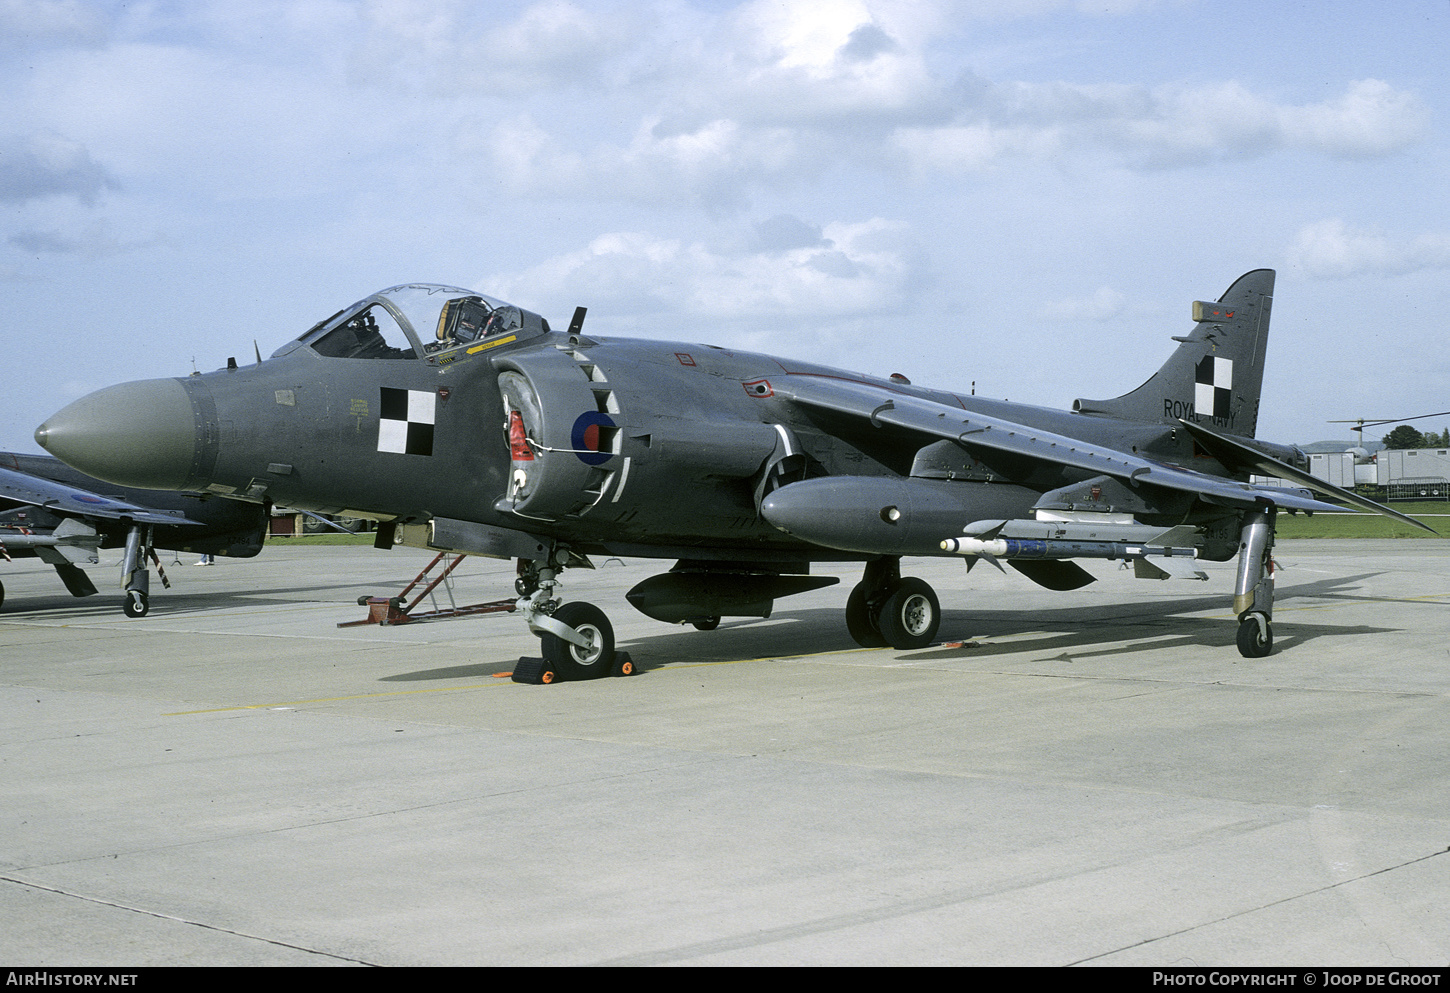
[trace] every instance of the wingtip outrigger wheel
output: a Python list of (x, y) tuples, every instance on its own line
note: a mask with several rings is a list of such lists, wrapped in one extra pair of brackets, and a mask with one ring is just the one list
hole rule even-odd
[(147, 557), (152, 554), (152, 543), (151, 528), (134, 525), (128, 530), (122, 563), (122, 584), (124, 591), (123, 612), (127, 617), (138, 618), (145, 616), (149, 611), (149, 572), (146, 566)]
[(1273, 650), (1272, 613), (1274, 586), (1272, 555), (1275, 508), (1248, 511), (1243, 517), (1237, 577), (1235, 586), (1234, 611), (1240, 621), (1235, 643), (1244, 658), (1264, 658)]
[(1273, 636), (1269, 618), (1258, 612), (1247, 612), (1241, 616), (1236, 642), (1241, 655), (1246, 658), (1260, 658), (1268, 656), (1272, 652)]

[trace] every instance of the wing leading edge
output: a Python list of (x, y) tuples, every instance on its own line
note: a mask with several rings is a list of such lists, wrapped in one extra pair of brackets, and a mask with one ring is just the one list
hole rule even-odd
[(65, 515), (114, 519), (129, 519), (138, 523), (174, 525), (200, 525), (179, 513), (170, 513), (107, 497), (86, 490), (15, 470), (0, 467), (0, 498), (14, 503), (38, 506)]
[(1263, 475), (1270, 475), (1299, 483), (1312, 490), (1335, 497), (1352, 506), (1396, 519), (1436, 534), (1434, 529), (1416, 519), (1311, 475), (1227, 436), (1198, 423), (1179, 420), (1205, 450), (1224, 465), (1245, 470), (1253, 469)]
[[(1134, 486), (1147, 484), (1192, 494), (1208, 503), (1249, 508), (1269, 505), (1308, 512), (1341, 510), (1340, 506), (1320, 501), (1304, 491), (1254, 485), (1186, 469), (1101, 445), (864, 383), (795, 374), (773, 389), (776, 395), (805, 406), (868, 419), (874, 424), (893, 426), (957, 442), (967, 449), (980, 448), (1015, 454), (1118, 478)], [(1309, 486), (1304, 473), (1209, 431), (1221, 450), (1232, 444), (1238, 456), (1228, 464), (1245, 464), (1244, 452), (1254, 455), (1253, 468)], [(1362, 507), (1429, 529), (1418, 521), (1314, 478), (1312, 488)], [(1185, 423), (1196, 437), (1203, 428)]]

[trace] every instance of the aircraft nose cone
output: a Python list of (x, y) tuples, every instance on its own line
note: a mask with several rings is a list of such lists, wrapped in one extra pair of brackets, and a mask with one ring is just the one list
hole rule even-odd
[(80, 398), (47, 419), (34, 433), (36, 442), (61, 460), (87, 474), (119, 485), (153, 489), (182, 489), (193, 466), (197, 434), (192, 402), (184, 386), (175, 378), (131, 382), (109, 387)]

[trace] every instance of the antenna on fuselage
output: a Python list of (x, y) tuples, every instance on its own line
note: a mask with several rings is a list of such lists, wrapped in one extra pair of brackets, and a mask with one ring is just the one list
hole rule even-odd
[(587, 308), (582, 306), (577, 306), (568, 329), (568, 334), (572, 336), (578, 335), (581, 331), (585, 316), (587, 312)]

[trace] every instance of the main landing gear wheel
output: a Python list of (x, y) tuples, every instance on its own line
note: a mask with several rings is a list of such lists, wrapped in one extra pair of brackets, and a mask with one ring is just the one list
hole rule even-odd
[(146, 592), (138, 590), (127, 590), (123, 600), (123, 611), (126, 616), (134, 618), (144, 617), (149, 611), (149, 598)]
[(854, 587), (848, 598), (845, 615), (848, 632), (854, 641), (863, 648), (878, 648), (887, 646), (887, 641), (882, 635), (868, 599), (868, 587), (863, 581)]
[(932, 643), (938, 631), (941, 617), (938, 598), (928, 583), (913, 576), (890, 581), (874, 596), (869, 584), (864, 581), (853, 588), (846, 605), (846, 622), (849, 633), (856, 643), (865, 648), (890, 647), (899, 650), (912, 650), (926, 647)]
[(913, 577), (903, 578), (883, 605), (877, 616), (877, 622), (882, 636), (891, 647), (900, 650), (912, 650), (926, 647), (932, 643), (940, 624), (940, 610), (938, 598), (928, 583)]
[(562, 605), (552, 615), (554, 619), (570, 627), (590, 641), (588, 648), (575, 645), (551, 633), (544, 633), (541, 638), (544, 657), (551, 669), (563, 680), (578, 680), (598, 678), (609, 675), (613, 666), (615, 656), (613, 628), (602, 610), (589, 603), (575, 602)]
[(1237, 646), (1242, 656), (1246, 658), (1265, 658), (1272, 652), (1273, 636), (1271, 623), (1260, 615), (1248, 614), (1241, 619), (1236, 638)]

